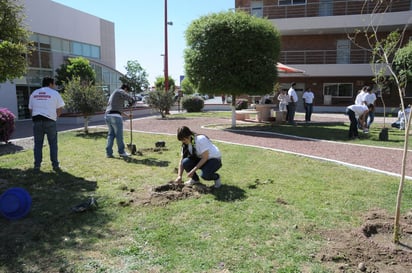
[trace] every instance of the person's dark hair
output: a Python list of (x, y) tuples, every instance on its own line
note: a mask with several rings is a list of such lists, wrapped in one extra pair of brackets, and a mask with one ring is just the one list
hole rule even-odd
[(122, 89), (126, 91), (130, 91), (130, 87), (128, 85), (124, 84), (121, 86), (121, 90)]
[(191, 131), (187, 126), (183, 126), (179, 128), (178, 127), (177, 134), (177, 138), (180, 142), (181, 141), (185, 138), (189, 137), (196, 134), (194, 133), (196, 132)]
[(49, 84), (54, 84), (54, 79), (50, 77), (44, 77), (42, 81), (42, 87), (48, 87), (51, 85)]
[(292, 82), (291, 85), (293, 87), (297, 84), (294, 82)]

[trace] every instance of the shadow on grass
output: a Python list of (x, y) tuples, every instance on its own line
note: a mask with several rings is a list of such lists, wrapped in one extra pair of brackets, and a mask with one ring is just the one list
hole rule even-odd
[(4, 144), (0, 144), (0, 156), (3, 155), (7, 154), (11, 154), (19, 152), (24, 150), (24, 147), (19, 145), (15, 145), (14, 143), (8, 143)]
[(4, 217), (0, 217), (0, 240), (2, 244), (0, 251), (0, 272), (43, 272), (51, 270), (55, 272), (66, 272), (63, 267), (71, 265), (70, 260), (66, 260), (65, 250), (74, 253), (80, 246), (84, 249), (92, 249), (96, 238), (103, 237), (106, 232), (102, 227), (111, 220), (109, 215), (101, 210), (88, 211), (81, 213), (74, 213), (71, 208), (83, 202), (90, 196), (94, 195), (98, 182), (77, 177), (65, 172), (55, 173), (44, 172), (36, 173), (30, 170), (0, 168), (2, 181), (0, 188), (1, 193), (12, 187), (22, 187), (28, 191), (32, 199), (32, 207), (30, 212), (25, 218), (11, 221)]
[(216, 189), (213, 189), (211, 193), (215, 196), (216, 200), (226, 202), (230, 202), (247, 199), (246, 198), (245, 191), (242, 189), (238, 187), (230, 185), (225, 185), (223, 184), (220, 188)]
[(78, 131), (76, 135), (76, 137), (81, 137), (87, 139), (94, 139), (92, 140), (103, 138), (107, 138), (107, 131), (97, 131), (85, 133), (84, 131)]

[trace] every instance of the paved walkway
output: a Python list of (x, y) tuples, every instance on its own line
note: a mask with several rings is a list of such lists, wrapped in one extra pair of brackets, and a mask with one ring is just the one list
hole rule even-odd
[[(244, 131), (220, 130), (208, 129), (205, 125), (212, 124), (230, 124), (230, 119), (208, 118), (195, 118), (173, 119), (172, 115), (169, 119), (163, 120), (157, 117), (152, 117), (138, 118), (134, 119), (133, 126), (134, 131), (175, 135), (178, 127), (185, 125), (197, 132), (206, 134), (212, 139), (230, 143), (264, 148), (322, 160), (326, 160), (358, 168), (399, 176), (401, 171), (401, 162), (403, 154), (402, 149), (386, 148), (375, 147), (345, 143), (317, 140), (305, 138), (297, 138), (273, 133)], [(17, 141), (18, 138), (32, 137), (31, 121), (17, 121), (13, 141)], [(342, 114), (313, 114), (313, 121), (342, 121), (347, 122), (347, 117)], [(58, 124), (59, 131), (62, 131), (82, 127), (82, 124)], [(408, 179), (412, 179), (412, 161), (408, 160), (405, 173)], [(103, 121), (90, 124), (90, 126), (105, 126)], [(386, 123), (389, 124), (393, 122), (393, 118), (387, 118)], [(382, 123), (382, 118), (376, 118), (376, 123)], [(128, 129), (129, 123), (125, 121), (125, 129)]]

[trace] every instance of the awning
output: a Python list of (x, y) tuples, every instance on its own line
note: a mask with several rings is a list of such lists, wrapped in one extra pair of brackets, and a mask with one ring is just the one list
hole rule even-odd
[(277, 65), (278, 72), (283, 73), (306, 73), (304, 72), (306, 71), (302, 70), (288, 66), (278, 62)]

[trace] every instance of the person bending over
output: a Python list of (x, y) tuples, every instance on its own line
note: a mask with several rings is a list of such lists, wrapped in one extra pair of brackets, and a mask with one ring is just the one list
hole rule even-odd
[(214, 180), (214, 188), (219, 188), (221, 185), (220, 175), (215, 172), (222, 167), (221, 154), (217, 146), (214, 145), (207, 136), (195, 133), (185, 126), (183, 126), (177, 129), (177, 139), (182, 142), (182, 147), (181, 158), (178, 170), (178, 175), (175, 182), (180, 183), (182, 182), (183, 171), (185, 170), (190, 180), (184, 183), (187, 185), (192, 185), (200, 182), (199, 177), (196, 172), (199, 168), (202, 172), (201, 175), (202, 179), (209, 181)]

